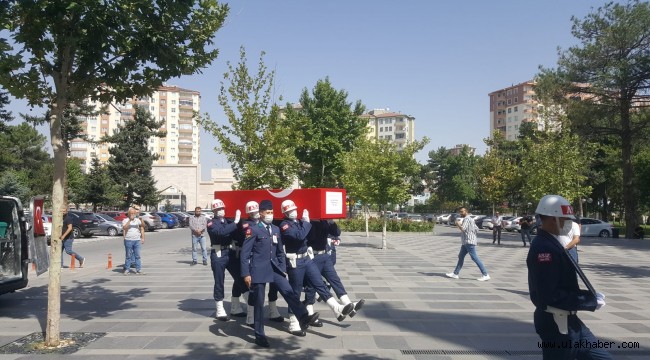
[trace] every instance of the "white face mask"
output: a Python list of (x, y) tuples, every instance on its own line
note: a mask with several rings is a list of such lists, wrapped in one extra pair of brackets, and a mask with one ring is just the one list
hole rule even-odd
[(224, 217), (225, 215), (225, 211), (224, 209), (220, 209), (222, 210), (218, 210), (216, 213), (216, 216), (219, 217)]
[(295, 220), (297, 217), (297, 210), (293, 209), (295, 210), (290, 211), (287, 215), (288, 218), (292, 220)]
[(572, 229), (572, 220), (570, 219), (565, 219), (562, 227), (559, 226), (560, 222), (559, 218), (556, 217), (556, 224), (558, 231), (558, 235), (561, 236), (567, 236)]
[(250, 216), (252, 219), (256, 219), (256, 220), (260, 218), (260, 216), (259, 212), (254, 212), (256, 213), (251, 213)]
[(263, 222), (268, 225), (269, 224), (271, 224), (273, 220), (273, 216), (272, 214), (268, 214), (264, 216)]

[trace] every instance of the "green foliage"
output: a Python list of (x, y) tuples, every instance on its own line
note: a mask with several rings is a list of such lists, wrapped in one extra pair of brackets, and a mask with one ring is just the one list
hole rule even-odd
[(164, 137), (166, 133), (156, 130), (162, 125), (148, 113), (147, 109), (137, 106), (133, 120), (125, 122), (124, 125), (119, 126), (115, 134), (102, 139), (115, 145), (108, 150), (111, 156), (108, 162), (108, 171), (111, 177), (118, 185), (124, 197), (122, 208), (127, 208), (133, 204), (140, 204), (152, 206), (158, 203), (159, 198), (152, 173), (152, 164), (159, 156), (150, 153), (148, 147), (148, 140), (152, 137)]
[[(432, 232), (434, 225), (433, 223), (425, 222), (414, 222), (406, 220), (396, 221), (391, 220), (386, 222), (386, 231), (391, 232)], [(345, 219), (337, 220), (337, 223), (341, 229), (341, 231), (352, 232), (360, 232), (366, 230), (366, 226), (365, 219), (357, 218), (352, 219)], [(382, 232), (384, 223), (383, 219), (372, 218), (368, 220), (368, 228), (370, 232)]]
[(648, 106), (647, 102), (641, 101), (650, 87), (650, 54), (648, 50), (650, 35), (650, 3), (633, 0), (625, 4), (609, 3), (588, 14), (584, 19), (572, 18), (572, 33), (580, 44), (559, 52), (558, 69), (542, 69), (537, 81), (536, 93), (545, 103), (562, 105), (568, 116), (570, 124), (583, 138), (581, 142), (592, 139), (597, 143), (606, 142), (610, 136), (616, 136), (620, 142), (620, 165), (622, 172), (623, 203), (628, 234), (632, 233), (639, 220), (638, 212), (639, 182), (644, 180), (637, 178), (632, 159), (639, 144), (647, 143), (647, 133), (650, 126), (650, 118), (646, 116), (636, 116), (638, 110)]
[(240, 47), (240, 62), (235, 66), (228, 62), (228, 69), (221, 84), (219, 103), (224, 109), (229, 125), (221, 124), (213, 121), (207, 116), (199, 121), (206, 131), (216, 137), (219, 143), (215, 150), (225, 155), (232, 167), (237, 189), (282, 188), (288, 187), (297, 175), (299, 163), (294, 152), (295, 147), (299, 142), (300, 137), (283, 122), (278, 107), (271, 100), (271, 90), (273, 89), (274, 71), (268, 72), (263, 62), (264, 52), (260, 56), (257, 73), (254, 77), (249, 74), (245, 49)]
[(4, 132), (6, 128), (6, 123), (11, 122), (13, 119), (12, 113), (6, 110), (7, 105), (9, 105), (9, 98), (6, 92), (0, 90), (0, 133)]
[(164, 211), (167, 212), (172, 212), (173, 210), (173, 205), (172, 205), (170, 200), (168, 199), (167, 199), (164, 205)]
[(21, 180), (19, 175), (14, 171), (8, 170), (10, 171), (4, 171), (0, 176), (0, 195), (13, 196), (19, 198), (23, 204), (28, 204), (30, 196), (30, 189), (24, 185), (24, 180), (25, 179)]
[(84, 202), (86, 198), (86, 176), (81, 169), (81, 165), (83, 161), (77, 158), (68, 158), (66, 162), (67, 172), (67, 197), (68, 203), (72, 203), (76, 205), (78, 209), (80, 204)]
[(509, 159), (499, 156), (499, 152), (497, 148), (491, 148), (486, 154), (476, 165), (476, 173), (478, 187), (481, 197), (488, 201), (493, 208), (503, 203), (508, 200), (508, 195), (511, 191), (519, 175), (518, 166)]
[(453, 202), (465, 204), (477, 198), (476, 187), (477, 181), (474, 170), (479, 158), (470, 151), (469, 147), (464, 146), (458, 155), (453, 155), (450, 150), (442, 147), (435, 151), (429, 152), (429, 159), (426, 165), (424, 165), (424, 172), (428, 174), (425, 180), (430, 190), (435, 193), (438, 200), (442, 202)]
[(110, 177), (107, 165), (103, 167), (98, 158), (92, 157), (91, 165), (85, 184), (85, 197), (84, 202), (92, 203), (93, 211), (96, 211), (98, 206), (105, 206), (116, 205), (120, 203), (119, 197), (114, 195), (118, 187), (114, 181)]
[(339, 186), (343, 169), (341, 162), (341, 154), (349, 152), (355, 147), (358, 140), (366, 134), (366, 122), (359, 118), (366, 109), (359, 100), (354, 104), (347, 102), (348, 92), (334, 89), (328, 77), (324, 80), (318, 80), (310, 95), (306, 87), (300, 98), (300, 108), (296, 109), (290, 103), (286, 105), (285, 116), (288, 123), (305, 139), (296, 145), (296, 156), (304, 166), (299, 178), (304, 187), (334, 187)]

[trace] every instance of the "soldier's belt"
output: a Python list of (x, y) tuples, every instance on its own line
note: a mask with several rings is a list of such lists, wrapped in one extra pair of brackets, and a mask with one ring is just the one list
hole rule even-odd
[(322, 250), (318, 251), (314, 251), (314, 255), (319, 255), (327, 253), (327, 250)]
[(560, 333), (565, 335), (568, 334), (568, 315), (576, 315), (578, 311), (570, 311), (564, 310), (549, 306), (548, 305), (545, 311), (552, 314), (554, 321), (556, 324)]
[(211, 248), (216, 251), (225, 250), (230, 248), (232, 246), (228, 245), (212, 245)]

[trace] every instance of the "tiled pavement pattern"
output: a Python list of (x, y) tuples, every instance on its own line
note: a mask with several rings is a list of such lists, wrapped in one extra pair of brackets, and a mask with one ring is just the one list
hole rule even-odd
[[(523, 248), (518, 235), (504, 234), (501, 246), (491, 245), (491, 233), (480, 232), (478, 252), (493, 279), (487, 282), (475, 281), (481, 273), (468, 256), (458, 281), (443, 276), (455, 266), (460, 241), (454, 228), (438, 226), (435, 233), (388, 233), (388, 250), (380, 250), (381, 234), (344, 233), (338, 253), (337, 269), (352, 299), (366, 298), (366, 305), (357, 316), (339, 323), (324, 304), (318, 303), (316, 308), (325, 324), (323, 328), (311, 328), (304, 339), (287, 334), (288, 323), (265, 323), (272, 348), (259, 350), (252, 342), (253, 333), (240, 318), (225, 322), (215, 321), (211, 271), (203, 266), (188, 267), (188, 248), (151, 254), (147, 257), (146, 276), (123, 276), (115, 270), (100, 270), (75, 274), (65, 279), (62, 331), (81, 332), (106, 332), (105, 336), (71, 356), (89, 359), (254, 359), (271, 358), (294, 359), (542, 359), (532, 323), (532, 306), (528, 298), (525, 258), (528, 248)], [(596, 288), (607, 295), (607, 306), (595, 313), (581, 312), (580, 317), (602, 341), (639, 342), (640, 349), (630, 350), (614, 348), (615, 359), (650, 359), (650, 268), (647, 255), (650, 248), (650, 241), (584, 238), (579, 255), (582, 266)], [(46, 307), (45, 278), (33, 280), (29, 289), (0, 297), (0, 346), (41, 329)], [(39, 358), (34, 356), (0, 354), (0, 359)], [(281, 300), (282, 310), (286, 315), (286, 304)]]

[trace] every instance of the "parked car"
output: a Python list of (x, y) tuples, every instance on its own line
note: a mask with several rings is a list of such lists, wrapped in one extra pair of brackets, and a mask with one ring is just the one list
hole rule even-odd
[(128, 214), (124, 211), (103, 211), (99, 212), (99, 213), (107, 215), (113, 218), (114, 220), (122, 222), (121, 221), (128, 217)]
[(47, 243), (49, 246), (51, 241), (52, 223), (52, 216), (50, 215), (44, 215), (42, 216), (43, 226), (46, 236)]
[(515, 231), (520, 232), (521, 228), (519, 223), (522, 218), (523, 217), (515, 217), (507, 222), (507, 225), (505, 221), (504, 220), (504, 224), (503, 229), (510, 232)]
[(154, 231), (156, 229), (161, 229), (162, 227), (162, 222), (160, 216), (156, 215), (156, 213), (152, 212), (140, 212), (139, 215), (140, 219), (144, 222), (146, 230), (150, 231)]
[(476, 225), (479, 229), (483, 229), (483, 219), (487, 218), (486, 217), (486, 215), (472, 215), (472, 217), (474, 220)]
[(486, 217), (482, 219), (480, 228), (483, 228), (491, 230), (493, 229), (493, 225), (491, 216), (486, 216)]
[(189, 225), (189, 223), (190, 215), (186, 213), (182, 212), (172, 212), (171, 214), (175, 215), (179, 221), (179, 226), (182, 227), (188, 227)]
[(610, 237), (613, 233), (613, 226), (609, 223), (597, 219), (589, 218), (580, 218), (581, 230), (581, 236), (587, 236)]
[(106, 214), (96, 213), (95, 215), (100, 223), (98, 224), (100, 231), (96, 234), (103, 235), (113, 236), (122, 235), (123, 231), (122, 221), (119, 221)]
[(178, 221), (176, 217), (168, 213), (162, 212), (156, 212), (155, 214), (159, 216), (161, 220), (162, 224), (161, 224), (163, 229), (172, 229), (178, 226)]
[(85, 212), (68, 210), (68, 214), (71, 215), (73, 228), (73, 233), (75, 238), (86, 237), (90, 237), (94, 234), (99, 232), (100, 230), (98, 225), (99, 221), (92, 212)]
[(424, 220), (422, 216), (421, 215), (413, 214), (408, 214), (406, 218), (406, 220), (414, 222), (423, 222)]
[[(511, 228), (511, 223), (515, 218), (515, 216), (502, 216), (502, 230), (511, 231), (513, 230)], [(511, 229), (511, 230), (507, 230), (510, 229)]]
[(459, 219), (460, 215), (459, 213), (453, 213), (448, 217), (447, 224), (447, 225), (454, 226), (457, 219), (458, 217)]
[(436, 222), (440, 224), (444, 224), (447, 223), (448, 219), (451, 214), (442, 214), (436, 217)]

